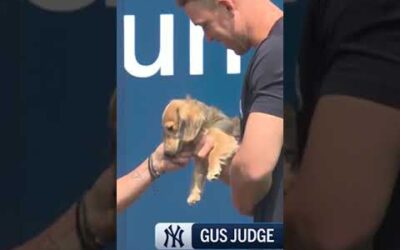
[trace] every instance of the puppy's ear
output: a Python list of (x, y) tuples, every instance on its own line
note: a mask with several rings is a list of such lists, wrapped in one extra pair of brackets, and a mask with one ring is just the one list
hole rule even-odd
[(166, 119), (170, 120), (174, 120), (173, 121), (177, 119), (176, 114), (176, 113), (179, 108), (183, 103), (183, 101), (178, 99), (174, 99), (169, 102), (164, 109), (163, 113), (162, 114), (162, 122), (163, 124)]
[(201, 130), (204, 123), (206, 119), (203, 109), (198, 105), (194, 102), (190, 101), (186, 101), (184, 105), (182, 105), (180, 109), (178, 114), (180, 118), (180, 125), (181, 137), (184, 142), (189, 142), (194, 140)]

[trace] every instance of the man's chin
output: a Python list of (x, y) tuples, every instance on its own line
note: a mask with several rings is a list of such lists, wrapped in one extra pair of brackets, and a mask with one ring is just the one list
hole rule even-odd
[(232, 49), (236, 55), (241, 56), (247, 53), (248, 50), (244, 49), (240, 48), (242, 49)]
[(236, 55), (240, 56), (246, 54), (248, 50), (247, 48), (243, 47), (235, 46), (237, 47), (230, 46), (224, 43), (224, 46), (229, 49), (233, 51)]

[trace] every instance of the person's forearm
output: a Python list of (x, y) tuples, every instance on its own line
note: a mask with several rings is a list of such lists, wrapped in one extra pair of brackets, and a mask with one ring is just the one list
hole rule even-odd
[[(348, 224), (343, 226), (343, 230), (337, 231), (333, 231), (327, 235), (322, 234), (324, 228), (331, 228), (335, 225), (322, 225), (323, 222), (315, 220), (309, 212), (307, 207), (295, 188), (291, 188), (285, 197), (284, 216), (284, 221), (285, 225), (284, 229), (285, 241), (285, 249), (290, 250), (315, 249), (318, 250), (332, 249), (343, 250), (373, 250), (373, 237), (367, 237), (360, 241), (346, 240), (347, 241), (341, 240), (351, 234), (349, 233), (341, 233), (346, 229), (351, 227), (354, 225)], [(293, 177), (293, 183), (296, 183), (296, 177)], [(342, 242), (338, 246), (337, 242)], [(343, 235), (338, 237), (338, 234)]]
[(249, 116), (243, 137), (240, 146), (235, 155), (231, 164), (230, 181), (234, 206), (238, 209), (241, 214), (250, 215), (254, 213), (254, 208), (268, 192), (272, 183), (272, 174), (280, 156), (283, 142), (283, 119), (279, 117), (257, 112), (252, 112)]
[(120, 212), (122, 211), (137, 199), (147, 188), (151, 182), (151, 176), (148, 169), (148, 161), (147, 159), (143, 162), (136, 168), (124, 176), (117, 180), (117, 211)]
[(246, 166), (237, 166), (233, 165), (231, 168), (230, 177), (230, 182), (232, 193), (233, 201), (235, 206), (241, 214), (250, 216), (253, 215), (255, 206), (259, 203), (271, 187), (272, 180), (270, 175), (264, 177), (258, 178), (254, 178), (248, 175), (247, 170), (245, 170)]
[(233, 203), (236, 209), (243, 215), (253, 216), (254, 212), (254, 208), (263, 198), (268, 192), (272, 184), (272, 170), (273, 170), (277, 160), (271, 162), (270, 167), (266, 162), (262, 165), (266, 167), (261, 168), (253, 161), (249, 158), (247, 154), (243, 154), (240, 149), (233, 158), (228, 170), (229, 170), (228, 179), (229, 184), (231, 188)]
[(35, 250), (39, 249), (44, 250), (78, 250), (82, 249), (80, 241), (78, 236), (76, 222), (76, 205), (74, 204), (69, 210), (50, 227), (39, 235), (33, 239), (22, 245), (13, 249), (18, 250)]
[[(284, 217), (285, 225), (284, 230), (285, 240), (285, 249), (290, 250), (301, 250), (305, 249), (326, 250), (330, 249), (345, 250), (372, 250), (373, 248), (372, 238), (365, 239), (364, 241), (356, 243), (356, 245), (349, 244), (345, 244), (339, 247), (334, 243), (334, 235), (331, 235), (333, 239), (328, 239), (320, 237), (315, 231), (309, 230), (309, 227), (305, 226), (299, 222), (300, 220), (307, 219), (300, 215), (292, 213), (291, 209), (293, 204), (287, 205), (286, 203), (287, 197), (285, 197), (285, 208)], [(297, 204), (297, 206), (301, 206), (301, 204)], [(336, 245), (333, 248), (332, 245)]]

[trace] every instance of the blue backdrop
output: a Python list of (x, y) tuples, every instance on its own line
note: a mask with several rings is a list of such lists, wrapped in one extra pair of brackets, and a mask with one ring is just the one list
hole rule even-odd
[[(173, 98), (184, 98), (186, 94), (218, 107), (231, 116), (239, 115), (239, 100), (241, 88), (248, 61), (253, 52), (248, 53), (241, 60), (240, 70), (233, 74), (227, 71), (227, 51), (219, 44), (204, 42), (204, 62), (195, 64), (201, 69), (196, 75), (190, 69), (194, 64), (190, 55), (190, 22), (182, 10), (177, 8), (174, 0), (157, 0), (152, 2), (123, 0), (118, 2), (117, 15), (117, 79), (118, 101), (118, 151), (117, 155), (118, 167), (118, 176), (125, 174), (142, 162), (162, 140), (161, 117), (165, 105)], [(192, 166), (178, 172), (167, 174), (155, 182), (138, 201), (118, 216), (118, 234), (117, 245), (120, 250), (131, 249), (149, 250), (154, 249), (154, 225), (159, 222), (209, 222), (213, 223), (250, 222), (251, 218), (240, 216), (232, 205), (229, 188), (220, 182), (207, 183), (204, 195), (200, 203), (194, 207), (189, 207), (186, 202), (191, 180)], [(163, 50), (163, 54), (159, 56), (160, 46), (160, 15), (169, 14), (163, 22), (164, 26), (168, 21), (173, 22), (173, 30), (163, 33), (162, 43), (168, 48), (168, 41), (173, 38), (171, 56), (168, 56), (168, 49)], [(142, 69), (132, 66), (134, 61), (141, 65), (152, 65), (158, 57), (163, 70), (153, 72), (144, 66)], [(282, 0), (277, 0), (277, 5), (282, 7)], [(202, 50), (195, 48), (197, 52)]]

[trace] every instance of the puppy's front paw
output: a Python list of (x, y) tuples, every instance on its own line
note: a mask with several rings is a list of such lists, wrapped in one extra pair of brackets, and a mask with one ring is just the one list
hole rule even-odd
[(211, 171), (210, 170), (207, 174), (207, 180), (212, 181), (217, 180), (220, 176), (222, 170), (219, 166), (218, 168), (215, 168), (215, 170)]
[(199, 193), (191, 193), (188, 198), (187, 201), (188, 204), (192, 206), (196, 204), (197, 202), (201, 200), (201, 194)]

